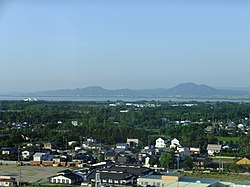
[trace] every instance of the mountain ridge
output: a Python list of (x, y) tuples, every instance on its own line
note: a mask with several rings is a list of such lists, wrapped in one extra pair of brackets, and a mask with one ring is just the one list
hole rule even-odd
[(99, 86), (89, 86), (84, 88), (66, 89), (55, 90), (43, 91), (29, 93), (29, 95), (34, 96), (149, 96), (160, 97), (169, 96), (174, 97), (172, 96), (187, 97), (207, 97), (230, 96), (243, 96), (250, 97), (250, 91), (246, 90), (234, 90), (220, 89), (209, 86), (205, 84), (197, 84), (190, 82), (182, 83), (175, 86), (171, 88), (167, 88), (145, 89), (130, 89), (126, 88), (118, 89), (106, 89)]

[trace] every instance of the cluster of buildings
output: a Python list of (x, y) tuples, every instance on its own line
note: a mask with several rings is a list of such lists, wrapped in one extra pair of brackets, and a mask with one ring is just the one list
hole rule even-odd
[(109, 162), (105, 162), (101, 163), (92, 165), (93, 169), (89, 172), (78, 170), (66, 170), (59, 172), (55, 175), (48, 178), (51, 184), (81, 184), (81, 186), (142, 186), (146, 186), (165, 187), (174, 186), (211, 187), (224, 187), (229, 186), (217, 180), (197, 178), (187, 178), (180, 174), (164, 173), (156, 172), (149, 168), (144, 167), (140, 165), (116, 164)]
[(131, 107), (139, 108), (152, 107), (157, 107), (162, 106), (158, 103), (151, 102), (139, 103), (131, 103), (127, 102), (127, 103), (120, 102), (116, 102), (114, 103), (110, 103), (109, 106), (112, 107), (122, 106)]
[(129, 186), (152, 187), (203, 187), (246, 187), (250, 185), (250, 183), (242, 183), (236, 182), (222, 181), (214, 179), (200, 178), (196, 178), (186, 177), (182, 174), (175, 173), (157, 172), (150, 168), (148, 168), (138, 164), (116, 164), (113, 162), (104, 162), (100, 163), (91, 165), (91, 167), (80, 170), (71, 170), (67, 169), (47, 178), (51, 184), (58, 184), (62, 185), (67, 184), (74, 184), (83, 186), (88, 187), (97, 186), (95, 187), (108, 186)]
[[(211, 156), (218, 155), (221, 151), (223, 145), (215, 144), (208, 144), (207, 149), (207, 153), (208, 156), (201, 155), (200, 154), (200, 147), (192, 147), (182, 146), (179, 140), (175, 138), (173, 139), (167, 139), (159, 138), (155, 140), (155, 146), (147, 146), (139, 151), (133, 151), (138, 147), (139, 141), (138, 139), (130, 139), (128, 138), (126, 143), (118, 143), (114, 146), (106, 146), (98, 143), (93, 139), (89, 138), (80, 145), (82, 146), (75, 146), (74, 149), (62, 150), (58, 150), (56, 144), (49, 142), (41, 144), (42, 143), (28, 143), (24, 148), (20, 149), (9, 147), (2, 147), (0, 150), (0, 163), (4, 164), (8, 160), (18, 160), (30, 165), (36, 166), (40, 165), (49, 166), (75, 166), (82, 167), (87, 164), (91, 164), (108, 160), (117, 163), (137, 164), (141, 164), (146, 167), (160, 168), (160, 157), (162, 153), (171, 149), (175, 150), (176, 164), (175, 169), (183, 169), (182, 162), (186, 157), (192, 158), (194, 166), (199, 167), (203, 167), (205, 162), (208, 163), (208, 162), (212, 163), (212, 159), (208, 157)], [(154, 165), (150, 164), (150, 159), (154, 159), (158, 161)], [(77, 144), (77, 141), (70, 141), (69, 145)]]
[[(221, 187), (227, 186), (238, 187), (239, 184), (208, 179), (188, 178), (181, 175), (164, 172), (166, 168), (161, 168), (159, 164), (150, 165), (150, 159), (160, 159), (161, 153), (171, 149), (175, 150), (176, 164), (176, 169), (182, 168), (181, 162), (187, 157), (191, 157), (195, 166), (202, 168), (207, 161), (213, 161), (208, 157), (200, 156), (200, 149), (197, 147), (184, 147), (178, 139), (169, 139), (157, 138), (154, 146), (147, 146), (138, 152), (134, 151), (137, 147), (139, 143), (139, 139), (130, 139), (128, 138), (126, 143), (118, 143), (112, 147), (98, 144), (96, 140), (90, 138), (83, 142), (81, 146), (75, 146), (74, 149), (66, 150), (58, 150), (56, 145), (50, 142), (41, 144), (27, 144), (26, 150), (19, 150), (15, 148), (1, 148), (0, 155), (8, 155), (19, 154), (23, 163), (31, 165), (58, 166), (74, 166), (80, 168), (76, 170), (69, 169), (56, 173), (48, 178), (49, 183), (54, 184), (72, 184), (84, 186), (135, 186), (133, 185), (142, 186), (169, 187), (174, 186)], [(12, 177), (2, 176), (2, 179), (0, 176), (0, 186), (8, 186), (15, 185), (17, 181)], [(209, 155), (213, 155), (218, 154), (221, 150), (222, 146), (217, 144), (208, 144), (207, 149)], [(237, 164), (250, 164), (250, 157), (245, 157), (238, 161)], [(28, 147), (40, 147), (40, 151), (34, 151)], [(0, 163), (4, 164), (5, 160), (0, 160)], [(74, 144), (78, 142), (73, 141), (69, 144)]]
[[(151, 169), (137, 165), (118, 165), (111, 162), (104, 162), (97, 164), (93, 164), (88, 170), (84, 169), (77, 170), (67, 169), (59, 172), (47, 178), (50, 185), (75, 185), (85, 187), (92, 187), (125, 186), (156, 187), (221, 187), (248, 187), (250, 183), (222, 181), (214, 179), (185, 177), (184, 175), (176, 173), (166, 173), (156, 172)], [(0, 186), (18, 186), (18, 183), (14, 177), (8, 176), (0, 176)]]

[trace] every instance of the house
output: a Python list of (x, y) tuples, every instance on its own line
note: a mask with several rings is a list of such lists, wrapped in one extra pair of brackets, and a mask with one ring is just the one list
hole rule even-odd
[(152, 171), (151, 169), (134, 164), (135, 165), (129, 164), (117, 164), (108, 168), (96, 169), (91, 172), (87, 177), (87, 178), (93, 185), (96, 181), (96, 175), (98, 175), (98, 177), (101, 183), (104, 184), (121, 185), (136, 184), (136, 180), (138, 177), (146, 175), (151, 173)]
[(104, 145), (100, 144), (92, 144), (94, 145), (90, 145), (88, 148), (88, 149), (95, 150), (102, 150), (102, 146)]
[(18, 155), (18, 150), (17, 148), (9, 147), (2, 147), (0, 150), (1, 159), (6, 160), (17, 160), (18, 158), (17, 159)]
[(79, 153), (78, 154), (77, 153), (72, 161), (75, 163), (86, 163), (90, 164), (95, 162), (95, 157), (94, 159), (93, 155), (87, 155)]
[(208, 133), (212, 133), (214, 130), (214, 128), (212, 124), (208, 125), (205, 129), (205, 132)]
[(125, 155), (121, 154), (123, 155), (118, 155), (117, 160), (117, 162), (122, 163), (126, 163), (130, 162), (130, 157), (126, 155)]
[(208, 155), (213, 156), (216, 154), (220, 153), (222, 146), (223, 145), (215, 144), (209, 144), (208, 143), (207, 148)]
[(201, 168), (205, 168), (207, 166), (212, 164), (213, 160), (213, 159), (210, 158), (205, 156), (192, 156), (193, 164), (195, 167)]
[(21, 154), (22, 160), (30, 160), (32, 156), (33, 156), (35, 152), (31, 150), (24, 150), (26, 151), (22, 151)]
[(128, 144), (126, 143), (117, 143), (116, 146), (115, 150), (118, 151), (124, 151), (128, 149)]
[(145, 166), (146, 160), (147, 156), (149, 158), (151, 158), (152, 155), (150, 155), (146, 153), (139, 153), (138, 158), (139, 163), (144, 163)]
[(170, 148), (172, 148), (181, 147), (180, 143), (178, 139), (175, 138), (171, 140)]
[(53, 155), (50, 155), (50, 152), (48, 151), (44, 152), (38, 152), (33, 155), (33, 161), (37, 162), (46, 161), (52, 161), (53, 159)]
[(44, 143), (43, 146), (44, 149), (55, 150), (56, 148), (56, 144), (51, 142), (46, 142), (48, 143)]
[(77, 144), (77, 141), (69, 141), (68, 144), (68, 146), (72, 146), (73, 144)]
[(89, 138), (87, 140), (82, 143), (82, 145), (84, 148), (88, 148), (92, 147), (97, 144), (97, 141), (95, 139)]
[(237, 127), (235, 123), (236, 122), (231, 122), (233, 121), (229, 122), (228, 121), (226, 128), (228, 130), (232, 130), (236, 128)]
[(77, 125), (78, 127), (78, 121), (71, 121), (71, 124), (76, 127)]
[(250, 165), (250, 156), (244, 156), (244, 157), (240, 159), (235, 163), (238, 165)]
[(14, 178), (10, 176), (0, 176), (0, 186), (16, 186), (16, 182), (15, 178)]
[(141, 153), (144, 154), (154, 155), (156, 151), (155, 150), (153, 147), (152, 145), (152, 147), (148, 146), (145, 146), (147, 147), (143, 147), (145, 148), (141, 150)]
[(118, 154), (117, 161), (119, 163), (135, 163), (138, 159), (138, 158), (137, 154), (134, 154), (128, 151), (129, 152), (121, 152)]
[[(106, 169), (103, 169), (99, 170), (93, 170), (87, 177), (90, 183), (95, 184), (96, 182), (100, 182), (103, 184), (108, 184), (121, 185), (125, 185), (132, 184), (133, 182), (133, 176), (131, 173), (127, 172), (122, 172)], [(100, 179), (95, 179), (98, 178)], [(99, 177), (96, 177), (97, 176)], [(98, 180), (100, 181), (97, 181)]]
[(38, 152), (34, 154), (33, 157), (33, 161), (38, 162), (43, 161), (41, 160), (45, 160), (46, 156), (46, 153), (40, 153)]
[(139, 140), (137, 139), (131, 139), (127, 138), (127, 143), (129, 147), (130, 148), (134, 148), (138, 146), (139, 142)]
[(83, 177), (78, 174), (79, 173), (74, 172), (71, 170), (63, 170), (65, 171), (58, 172), (57, 175), (50, 177), (49, 176), (49, 181), (54, 184), (79, 184), (83, 181)]
[(105, 160), (108, 160), (115, 161), (117, 157), (117, 153), (116, 153), (113, 151), (107, 151), (104, 155)]
[(200, 148), (194, 147), (190, 147), (189, 150), (192, 154), (197, 155), (201, 154), (200, 153)]
[(158, 138), (155, 143), (155, 147), (158, 148), (166, 148), (166, 144), (164, 139), (160, 138)]
[(53, 162), (56, 164), (60, 165), (61, 162), (66, 162), (67, 160), (67, 156), (61, 155), (63, 156), (54, 156), (53, 158)]
[(18, 149), (17, 148), (9, 147), (2, 147), (1, 150), (1, 154), (4, 155), (10, 155), (17, 154), (18, 153)]

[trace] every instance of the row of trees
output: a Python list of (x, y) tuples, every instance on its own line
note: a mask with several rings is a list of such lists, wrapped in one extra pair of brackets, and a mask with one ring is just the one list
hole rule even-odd
[[(124, 124), (136, 125), (137, 126), (149, 128), (158, 128), (167, 123), (161, 120), (165, 117), (168, 121), (183, 120), (187, 120), (199, 122), (201, 121), (205, 122), (210, 121), (220, 121), (225, 122), (230, 121), (241, 122), (241, 120), (249, 117), (250, 105), (249, 103), (240, 103), (220, 102), (210, 103), (212, 102), (202, 103), (196, 103), (196, 105), (189, 107), (182, 104), (169, 102), (163, 103), (159, 107), (151, 108), (147, 107), (142, 109), (139, 109), (133, 106), (120, 105), (116, 107), (109, 107), (107, 102), (102, 103), (94, 102), (44, 102), (42, 101), (36, 102), (2, 101), (0, 115), (0, 119), (7, 122), (19, 122), (26, 121), (32, 124), (56, 122), (59, 120), (67, 121), (72, 119), (82, 121), (83, 124), (90, 120), (96, 123), (100, 123), (114, 121), (119, 121)], [(130, 109), (129, 113), (120, 113), (119, 111), (125, 109)]]

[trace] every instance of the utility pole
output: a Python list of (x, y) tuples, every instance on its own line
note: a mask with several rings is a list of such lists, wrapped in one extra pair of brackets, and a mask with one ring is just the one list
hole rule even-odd
[(100, 173), (96, 173), (95, 178), (95, 187), (100, 187), (101, 186), (101, 182)]
[(20, 154), (21, 148), (20, 150), (20, 145), (18, 148), (18, 161), (17, 165), (19, 168), (19, 175), (18, 186), (21, 186), (21, 164), (22, 166), (20, 157), (21, 156)]
[(179, 162), (180, 158), (179, 157), (175, 158), (177, 159), (177, 170), (181, 169), (180, 168)]

